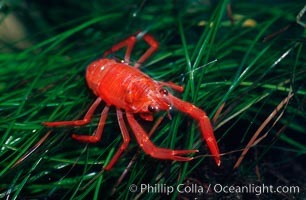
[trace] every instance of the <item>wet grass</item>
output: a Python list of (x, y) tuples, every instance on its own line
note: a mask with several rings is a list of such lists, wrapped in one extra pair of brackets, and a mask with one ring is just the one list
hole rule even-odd
[[(9, 4), (2, 8), (1, 23), (8, 23), (4, 20), (11, 15), (18, 16), (26, 30), (23, 38), (8, 40), (7, 36), (1, 35), (0, 76), (0, 146), (0, 197), (9, 199), (38, 198), (63, 199), (105, 198), (124, 199), (232, 199), (238, 198), (293, 199), (305, 197), (305, 175), (303, 162), (306, 153), (305, 128), (305, 29), (295, 23), (296, 16), (304, 6), (302, 2), (286, 3), (248, 2), (231, 4), (233, 13), (234, 24), (228, 14), (228, 1), (216, 3), (184, 2), (177, 3), (171, 2), (128, 1), (77, 3), (66, 1), (60, 4), (51, 2), (47, 4), (32, 3), (22, 4)], [(212, 121), (221, 152), (221, 167), (216, 166), (194, 120), (176, 111), (171, 111), (172, 120), (165, 118), (152, 136), (152, 140), (157, 146), (175, 149), (199, 149), (200, 153), (194, 154), (195, 159), (189, 162), (175, 162), (154, 159), (142, 152), (130, 130), (132, 140), (127, 150), (110, 171), (101, 171), (102, 166), (107, 163), (122, 142), (114, 107), (110, 111), (101, 142), (90, 144), (75, 141), (69, 136), (73, 133), (91, 135), (95, 130), (103, 105), (97, 110), (91, 123), (83, 127), (58, 127), (49, 132), (50, 128), (43, 127), (40, 122), (81, 119), (96, 97), (87, 87), (84, 76), (87, 64), (102, 56), (104, 51), (138, 30), (149, 32), (160, 42), (159, 49), (140, 69), (156, 80), (172, 81), (185, 87), (183, 94), (171, 91), (177, 96), (196, 105), (206, 111)], [(248, 186), (252, 187), (265, 185), (280, 186), (299, 186), (300, 192), (269, 193), (243, 192), (224, 193), (214, 190), (218, 186)], [(175, 190), (168, 195), (155, 187), (167, 189), (175, 188), (179, 185), (183, 187), (198, 186), (191, 192), (182, 192)], [(136, 60), (148, 46), (138, 42), (131, 60)], [(139, 123), (149, 131), (154, 124), (139, 119)], [(141, 190), (145, 185), (154, 187), (151, 192)], [(270, 35), (287, 26), (291, 27), (274, 36)], [(129, 190), (132, 183), (139, 187), (134, 193)], [(123, 58), (120, 52), (115, 57)]]

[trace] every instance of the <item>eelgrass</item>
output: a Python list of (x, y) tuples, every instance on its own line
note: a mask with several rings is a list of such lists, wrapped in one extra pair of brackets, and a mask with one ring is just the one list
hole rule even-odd
[[(201, 186), (206, 189), (217, 183), (224, 186), (261, 185), (299, 185), (300, 193), (264, 193), (259, 197), (273, 199), (303, 197), (305, 174), (301, 161), (305, 158), (305, 86), (305, 30), (300, 26), (296, 25), (264, 42), (265, 37), (294, 22), (297, 14), (304, 7), (303, 3), (239, 3), (233, 2), (234, 25), (227, 14), (228, 1), (211, 4), (184, 2), (176, 4), (172, 2), (127, 1), (79, 3), (65, 2), (66, 3), (45, 5), (31, 4), (26, 7), (11, 4), (2, 14), (25, 14), (23, 22), (29, 33), (25, 39), (30, 45), (25, 49), (18, 48), (18, 43), (4, 41), (0, 57), (0, 113), (1, 148), (0, 153), (0, 197), (9, 199), (38, 198), (63, 199), (105, 199), (111, 197), (115, 199), (130, 199), (225, 198), (254, 198), (256, 193), (219, 193), (212, 191), (174, 192), (140, 191), (141, 183), (157, 187), (176, 187), (180, 184)], [(175, 111), (171, 112), (172, 119), (165, 118), (151, 138), (157, 146), (175, 149), (200, 149), (193, 161), (184, 163), (153, 159), (141, 152), (130, 130), (132, 140), (127, 151), (122, 155), (111, 171), (101, 172), (101, 167), (110, 160), (122, 141), (114, 109), (109, 114), (101, 142), (97, 144), (87, 144), (72, 140), (70, 134), (93, 134), (99, 118), (100, 107), (89, 125), (82, 127), (56, 127), (40, 145), (39, 140), (44, 137), (50, 129), (42, 126), (40, 122), (81, 119), (95, 98), (85, 83), (84, 74), (88, 63), (102, 56), (103, 52), (115, 44), (138, 30), (149, 31), (160, 43), (159, 50), (140, 69), (156, 80), (171, 81), (186, 87), (182, 95), (173, 91), (175, 95), (195, 104), (207, 112), (211, 119), (224, 106), (214, 123), (215, 133), (222, 155), (222, 163), (220, 169), (215, 165), (195, 123), (192, 119)], [(233, 166), (251, 138), (268, 118), (269, 122), (258, 135), (264, 137), (251, 147), (237, 169), (233, 171)], [(135, 61), (147, 46), (138, 43), (133, 55)], [(153, 124), (139, 120), (140, 124), (149, 131)], [(294, 94), (287, 103), (275, 109), (289, 94)], [(133, 193), (128, 188), (134, 183), (139, 189)], [(130, 162), (131, 166), (122, 179), (118, 181)], [(123, 58), (119, 52), (116, 57)]]

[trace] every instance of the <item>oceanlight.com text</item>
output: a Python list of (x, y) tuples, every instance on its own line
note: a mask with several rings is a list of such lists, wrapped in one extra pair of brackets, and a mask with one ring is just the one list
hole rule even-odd
[(226, 194), (232, 193), (245, 193), (254, 194), (258, 196), (265, 194), (272, 193), (270, 194), (279, 193), (296, 194), (300, 193), (300, 186), (277, 186), (261, 184), (259, 185), (255, 184), (239, 185), (232, 185), (212, 184), (208, 184), (205, 188), (203, 185), (195, 184), (188, 184), (190, 185), (182, 184), (178, 184), (177, 186), (173, 186), (165, 184), (141, 184), (139, 185), (131, 184), (129, 188), (130, 192), (150, 193), (163, 194), (169, 195), (175, 192), (188, 194), (189, 193), (199, 194), (210, 193), (210, 192)]

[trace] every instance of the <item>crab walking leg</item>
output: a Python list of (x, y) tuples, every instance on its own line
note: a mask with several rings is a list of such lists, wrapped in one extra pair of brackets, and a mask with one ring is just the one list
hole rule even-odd
[(175, 90), (179, 92), (183, 92), (184, 90), (184, 88), (183, 87), (172, 82), (167, 82), (159, 81), (159, 82), (162, 86), (166, 86)]
[(182, 112), (183, 112), (189, 115), (198, 121), (201, 129), (202, 134), (205, 140), (206, 141), (211, 152), (214, 157), (216, 163), (219, 167), (221, 162), (220, 159), (219, 149), (215, 138), (211, 124), (209, 119), (205, 112), (200, 109), (192, 104), (179, 99), (174, 96), (170, 94), (169, 93), (169, 97), (173, 106)]
[(149, 155), (153, 157), (161, 159), (165, 159), (181, 161), (189, 161), (193, 159), (192, 157), (188, 157), (176, 156), (179, 155), (188, 154), (198, 152), (198, 150), (172, 150), (164, 148), (161, 148), (157, 147), (150, 141), (148, 136), (141, 126), (138, 123), (135, 119), (132, 113), (126, 113), (127, 119), (136, 137), (137, 141), (142, 149)]
[(56, 126), (62, 126), (66, 125), (79, 126), (84, 125), (89, 123), (91, 119), (94, 112), (99, 104), (100, 104), (102, 100), (99, 96), (89, 109), (86, 114), (82, 120), (65, 121), (53, 122), (42, 122), (43, 125), (51, 127)]
[[(137, 38), (140, 33), (136, 33), (136, 34), (129, 37), (123, 41), (115, 45), (110, 49), (105, 52), (103, 56), (105, 57), (110, 54), (113, 53), (126, 46), (127, 47), (124, 60), (128, 63), (130, 62), (130, 56), (133, 49), (138, 38)], [(149, 58), (157, 49), (159, 44), (158, 43), (150, 34), (145, 34), (141, 37), (143, 37), (144, 41), (148, 43), (150, 47), (137, 61), (134, 67), (137, 68), (139, 68), (143, 62)]]
[(91, 143), (95, 143), (99, 141), (100, 141), (103, 131), (103, 130), (107, 116), (109, 110), (109, 106), (105, 106), (105, 107), (102, 112), (101, 115), (99, 123), (95, 133), (94, 134), (90, 136), (86, 135), (80, 135), (72, 134), (72, 138), (79, 141), (87, 142)]
[(125, 55), (124, 61), (128, 63), (130, 62), (130, 56), (133, 48), (137, 40), (135, 36), (131, 36), (129, 37), (123, 41), (122, 41), (119, 43), (115, 45), (110, 49), (105, 52), (103, 56), (104, 57), (105, 57), (110, 54), (113, 53), (126, 46), (127, 47)]
[[(159, 45), (157, 41), (149, 34), (145, 34), (143, 37), (144, 41), (148, 43), (150, 47), (143, 55), (139, 58), (134, 66), (135, 68), (139, 68), (142, 64), (144, 62), (156, 51)], [(137, 38), (137, 35), (136, 36)]]
[(103, 168), (106, 170), (110, 170), (119, 158), (123, 151), (127, 148), (130, 141), (130, 136), (129, 136), (127, 128), (124, 121), (122, 111), (119, 109), (117, 109), (117, 117), (119, 125), (122, 135), (123, 139), (123, 143), (122, 144), (119, 148), (116, 153), (106, 167)]

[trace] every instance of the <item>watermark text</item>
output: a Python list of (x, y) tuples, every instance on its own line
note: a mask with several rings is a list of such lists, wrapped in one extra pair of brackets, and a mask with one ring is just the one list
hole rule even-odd
[(245, 193), (254, 194), (257, 196), (264, 194), (272, 193), (270, 194), (279, 193), (296, 194), (300, 193), (300, 186), (277, 186), (262, 184), (258, 184), (236, 185), (225, 185), (216, 183), (218, 184), (209, 184), (204, 187), (203, 185), (195, 184), (179, 184), (175, 186), (164, 184), (139, 184), (141, 185), (131, 184), (129, 187), (129, 191), (133, 193), (137, 192), (144, 193), (151, 193), (171, 195), (172, 193), (177, 192), (183, 194), (203, 194), (212, 192), (217, 193), (227, 194), (232, 193)]

